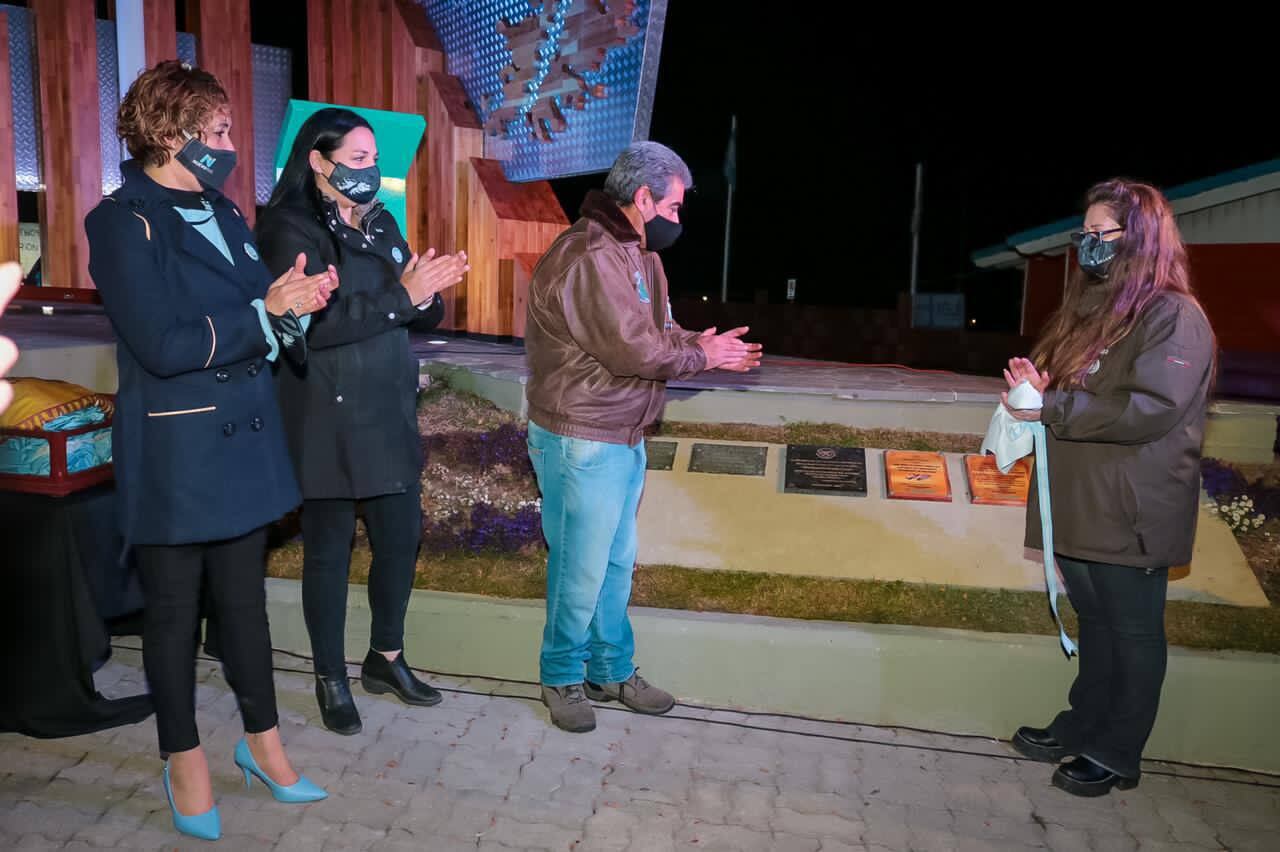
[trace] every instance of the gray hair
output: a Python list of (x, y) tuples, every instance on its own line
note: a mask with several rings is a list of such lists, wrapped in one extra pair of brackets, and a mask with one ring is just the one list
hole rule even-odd
[(688, 188), (692, 186), (692, 175), (687, 165), (673, 150), (657, 142), (643, 141), (631, 144), (616, 159), (606, 179), (603, 190), (612, 200), (622, 205), (633, 204), (635, 193), (642, 187), (648, 186), (656, 202), (663, 199), (669, 190), (672, 179), (677, 178)]

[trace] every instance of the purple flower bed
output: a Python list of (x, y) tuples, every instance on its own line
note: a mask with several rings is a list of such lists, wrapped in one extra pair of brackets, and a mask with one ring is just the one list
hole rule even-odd
[(431, 462), (437, 462), (456, 469), (475, 470), (485, 470), (497, 465), (510, 466), (517, 475), (533, 475), (527, 451), (527, 430), (512, 424), (504, 424), (493, 430), (485, 432), (468, 432), (462, 431), (428, 435), (423, 438), (424, 455)]
[(512, 514), (506, 514), (488, 504), (481, 503), (474, 506), (470, 513), (456, 513), (443, 521), (424, 520), (423, 549), (430, 553), (490, 551), (507, 552), (518, 552), (531, 547), (541, 547), (543, 543), (540, 512), (534, 507), (525, 507)]
[(1203, 485), (1207, 493), (1216, 500), (1238, 496), (1247, 496), (1253, 500), (1254, 512), (1270, 518), (1280, 517), (1280, 488), (1264, 484), (1261, 480), (1249, 481), (1234, 467), (1214, 459), (1203, 459), (1202, 464)]
[[(442, 553), (463, 551), (516, 552), (543, 545), (540, 510), (533, 506), (526, 506), (509, 513), (486, 502), (477, 502), (467, 511), (459, 511), (443, 519), (423, 518), (423, 547), (427, 552)], [(509, 482), (532, 481), (534, 472), (527, 453), (527, 431), (516, 424), (504, 424), (487, 432), (459, 431), (423, 436), (423, 450), (428, 464), (440, 464), (452, 471), (473, 473), (490, 472), (498, 465), (510, 469), (510, 476), (502, 476), (500, 480)]]

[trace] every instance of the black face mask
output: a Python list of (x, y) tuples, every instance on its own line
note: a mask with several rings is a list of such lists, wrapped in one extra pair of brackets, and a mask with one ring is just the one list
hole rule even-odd
[(681, 223), (668, 219), (659, 214), (645, 222), (645, 247), (652, 251), (661, 251), (671, 246), (678, 239), (682, 232), (682, 227)]
[(1118, 240), (1107, 241), (1095, 233), (1086, 233), (1081, 239), (1078, 249), (1078, 263), (1084, 271), (1098, 279), (1106, 278), (1108, 268), (1116, 256)]
[(335, 163), (334, 168), (327, 179), (334, 189), (353, 202), (360, 205), (367, 204), (375, 198), (380, 186), (380, 170), (376, 164), (365, 168), (353, 169), (342, 163)]
[(229, 150), (212, 149), (195, 137), (191, 137), (176, 155), (176, 159), (186, 168), (195, 175), (201, 185), (212, 190), (220, 190), (235, 165), (237, 160), (235, 151)]

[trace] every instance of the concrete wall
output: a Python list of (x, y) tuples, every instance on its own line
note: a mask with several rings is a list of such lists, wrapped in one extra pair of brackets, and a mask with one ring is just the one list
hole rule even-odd
[[(638, 644), (637, 661), (647, 676), (689, 702), (1006, 738), (1021, 724), (1045, 725), (1063, 705), (1077, 663), (1065, 661), (1054, 637), (981, 633), (927, 628), (829, 623), (635, 608), (631, 611)], [(1172, 649), (1159, 718), (1146, 757), (1280, 772), (1280, 740), (1271, 735), (1276, 707), (1280, 707), (1280, 657), (1236, 652), (1208, 652)], [(473, 596), (414, 591), (406, 624), (406, 656), (412, 665), (437, 671), (536, 682), (538, 652), (544, 617), (541, 601), (506, 601)], [(309, 654), (298, 581), (268, 580), (268, 595), (274, 647)], [(352, 587), (349, 599), (347, 657), (360, 660), (368, 649), (369, 611), (364, 588)]]

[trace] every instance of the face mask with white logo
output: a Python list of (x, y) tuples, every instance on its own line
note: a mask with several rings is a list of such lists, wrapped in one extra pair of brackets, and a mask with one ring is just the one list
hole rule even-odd
[(355, 204), (362, 205), (373, 201), (380, 187), (380, 168), (376, 165), (356, 169), (335, 161), (334, 168), (327, 179), (332, 187)]
[(236, 154), (234, 150), (211, 149), (196, 137), (188, 135), (188, 140), (184, 146), (176, 155), (177, 161), (194, 174), (201, 185), (208, 189), (220, 190), (236, 163)]

